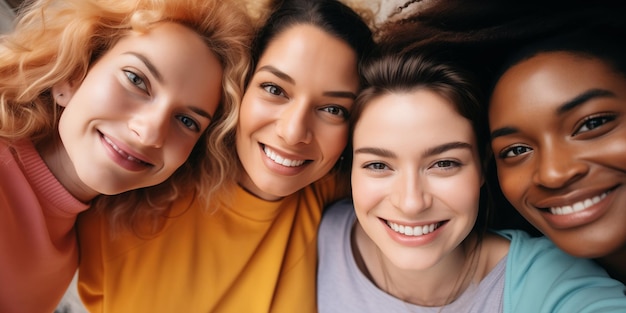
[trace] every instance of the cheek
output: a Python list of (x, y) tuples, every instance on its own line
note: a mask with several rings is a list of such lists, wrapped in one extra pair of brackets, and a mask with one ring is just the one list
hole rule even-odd
[(327, 128), (322, 127), (318, 130), (316, 130), (315, 137), (317, 140), (325, 158), (327, 160), (334, 164), (338, 160), (341, 155), (347, 144), (348, 130), (348, 125), (343, 126)]
[[(473, 182), (466, 179), (459, 179), (452, 182), (447, 182), (438, 185), (432, 184), (432, 189), (437, 188), (437, 192), (439, 197), (442, 201), (447, 202), (449, 207), (453, 208), (460, 213), (467, 214), (468, 216), (477, 215), (480, 195), (480, 181)], [(451, 193), (449, 192), (453, 189), (455, 192)]]
[(68, 104), (68, 108), (73, 107), (74, 110), (88, 110), (91, 115), (99, 114), (105, 116), (123, 112), (129, 110), (129, 101), (126, 95), (126, 91), (113, 74), (106, 75), (99, 72), (101, 71), (93, 71), (85, 78)]
[[(498, 176), (498, 182), (502, 191), (502, 192), (507, 199), (509, 201), (516, 206), (519, 201), (522, 195), (524, 187), (531, 178), (527, 177), (518, 175), (520, 174), (520, 170), (503, 169), (501, 166), (498, 166), (497, 172)], [(521, 173), (525, 173), (522, 169)]]
[(382, 183), (365, 177), (360, 177), (357, 175), (353, 175), (352, 193), (357, 215), (364, 215), (382, 199), (383, 190), (384, 190)]
[(604, 159), (608, 166), (613, 167), (622, 171), (626, 171), (626, 130), (620, 133), (613, 136), (611, 140), (607, 140), (607, 144), (603, 145), (603, 147), (598, 148), (603, 149), (602, 153), (597, 153)]
[(244, 97), (243, 101), (242, 101), (239, 113), (238, 126), (238, 133), (244, 132), (248, 129), (252, 127), (252, 125), (251, 125), (254, 121), (251, 116), (252, 116), (251, 112), (254, 107), (251, 103), (251, 100)]
[(191, 152), (197, 141), (193, 139), (189, 138), (172, 138), (170, 142), (171, 144), (165, 149), (164, 153), (165, 167), (173, 173), (176, 169), (186, 162)]
[(394, 181), (393, 177), (371, 177), (369, 173), (365, 173), (365, 170), (361, 168), (353, 168), (351, 177), (352, 193), (355, 206), (358, 205), (362, 210), (371, 208), (377, 205), (381, 202), (393, 192)]
[(265, 105), (262, 100), (258, 99), (253, 95), (249, 94), (243, 98), (239, 113), (238, 128), (238, 133), (242, 132), (247, 134), (266, 124), (270, 123), (274, 118), (275, 113), (271, 105)]

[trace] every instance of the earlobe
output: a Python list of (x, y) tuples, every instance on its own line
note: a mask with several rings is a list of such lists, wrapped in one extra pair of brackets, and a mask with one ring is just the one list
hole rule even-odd
[(53, 86), (52, 89), (52, 95), (56, 104), (63, 107), (66, 107), (71, 99), (75, 90), (74, 84), (68, 81), (64, 81)]

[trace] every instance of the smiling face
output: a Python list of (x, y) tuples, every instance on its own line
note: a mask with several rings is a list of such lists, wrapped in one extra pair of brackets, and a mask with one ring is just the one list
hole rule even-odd
[(408, 93), (389, 94), (378, 97), (368, 103), (357, 123), (353, 134), (354, 158), (352, 173), (353, 199), (357, 217), (362, 228), (388, 259), (397, 267), (404, 269), (422, 270), (429, 269), (459, 250), (459, 246), (471, 231), (477, 218), (482, 177), (474, 133), (470, 121), (461, 116), (446, 99), (428, 90), (422, 89)]
[(490, 128), (492, 132), (492, 145), (497, 164), (499, 180), (504, 194), (521, 214), (565, 251), (576, 256), (596, 258), (624, 249), (626, 242), (626, 130), (626, 79), (612, 70), (599, 59), (578, 56), (562, 52), (551, 52), (537, 55), (514, 66), (505, 73), (495, 87), (489, 110)]
[(328, 173), (338, 160), (347, 143), (348, 129), (347, 119), (359, 86), (356, 53), (344, 42), (311, 25), (296, 25), (286, 30), (270, 43), (260, 59), (242, 101), (236, 139), (237, 152), (245, 172), (239, 183), (249, 191), (266, 200), (274, 200), (291, 194), (312, 183)]
[(59, 125), (59, 133), (67, 155), (61, 150), (62, 165), (49, 164), (57, 177), (72, 175), (72, 167), (80, 181), (74, 193), (83, 193), (79, 198), (87, 199), (100, 193), (113, 194), (161, 183), (174, 173), (177, 168), (185, 162), (195, 144), (207, 127), (221, 97), (221, 84), (222, 68), (218, 60), (199, 36), (190, 29), (175, 23), (164, 23), (156, 26), (145, 34), (132, 33), (123, 38), (92, 66), (83, 81), (76, 84), (65, 83), (53, 89), (58, 103), (65, 106)]

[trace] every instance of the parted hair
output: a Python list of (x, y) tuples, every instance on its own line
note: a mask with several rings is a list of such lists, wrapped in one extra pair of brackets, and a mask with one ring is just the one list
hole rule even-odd
[[(392, 46), (381, 43), (377, 53), (364, 64), (362, 70), (365, 86), (356, 99), (355, 108), (351, 116), (352, 135), (362, 113), (370, 102), (385, 95), (397, 93), (408, 93), (420, 90), (428, 90), (448, 100), (459, 114), (469, 121), (472, 126), (477, 143), (477, 149), (484, 174), (486, 167), (486, 161), (491, 155), (488, 143), (488, 126), (485, 113), (485, 98), (476, 75), (468, 69), (462, 57), (454, 53), (436, 48), (399, 51)], [(491, 217), (490, 199), (485, 186), (481, 190), (479, 215), (474, 228), (479, 236), (483, 235)]]
[[(371, 30), (363, 18), (347, 5), (337, 0), (275, 0), (269, 2), (263, 24), (258, 30), (252, 43), (252, 64), (246, 78), (246, 88), (254, 72), (256, 65), (269, 45), (283, 32), (297, 25), (310, 25), (318, 28), (348, 44), (354, 51), (357, 57), (357, 62), (362, 62), (374, 46)], [(350, 162), (341, 161), (351, 155), (345, 149), (341, 159), (332, 170), (338, 173), (339, 181), (338, 186), (347, 188), (341, 192), (348, 193), (349, 169), (346, 165)], [(233, 130), (226, 139), (230, 144), (230, 150), (225, 150), (233, 159), (237, 159), (237, 153), (234, 142), (237, 130)], [(241, 166), (236, 170), (241, 171)], [(237, 175), (242, 174), (238, 171)]]
[(112, 219), (115, 225), (129, 227), (140, 217), (155, 218), (163, 215), (173, 200), (183, 193), (190, 192), (208, 199), (220, 186), (231, 179), (231, 173), (238, 164), (222, 152), (227, 149), (224, 138), (236, 125), (236, 117), (243, 91), (245, 76), (250, 66), (249, 51), (253, 28), (246, 13), (238, 8), (237, 3), (226, 0), (34, 0), (19, 8), (14, 30), (0, 38), (0, 139), (10, 142), (23, 139), (34, 141), (56, 139), (58, 121), (62, 108), (55, 104), (51, 91), (52, 86), (65, 81), (82, 81), (93, 64), (122, 38), (133, 32), (146, 32), (157, 23), (166, 21), (180, 23), (196, 32), (220, 61), (223, 68), (223, 89), (220, 104), (210, 125), (193, 149), (189, 158), (169, 179), (158, 185), (125, 192), (117, 195), (101, 195), (92, 200), (92, 208), (102, 211)]

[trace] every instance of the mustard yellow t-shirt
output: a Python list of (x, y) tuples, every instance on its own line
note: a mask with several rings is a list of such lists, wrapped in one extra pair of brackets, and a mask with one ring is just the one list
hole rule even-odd
[(158, 235), (142, 239), (130, 232), (111, 238), (105, 218), (92, 212), (80, 217), (78, 226), (81, 254), (79, 273), (79, 290), (86, 307), (92, 312), (136, 313), (183, 312), (187, 313), (200, 312), (316, 312), (316, 237), (323, 207), (336, 199), (334, 179), (329, 176), (289, 197), (274, 202), (262, 200), (237, 187), (230, 203), (216, 200), (218, 208), (207, 213), (191, 197), (179, 199), (172, 210), (172, 216)]

